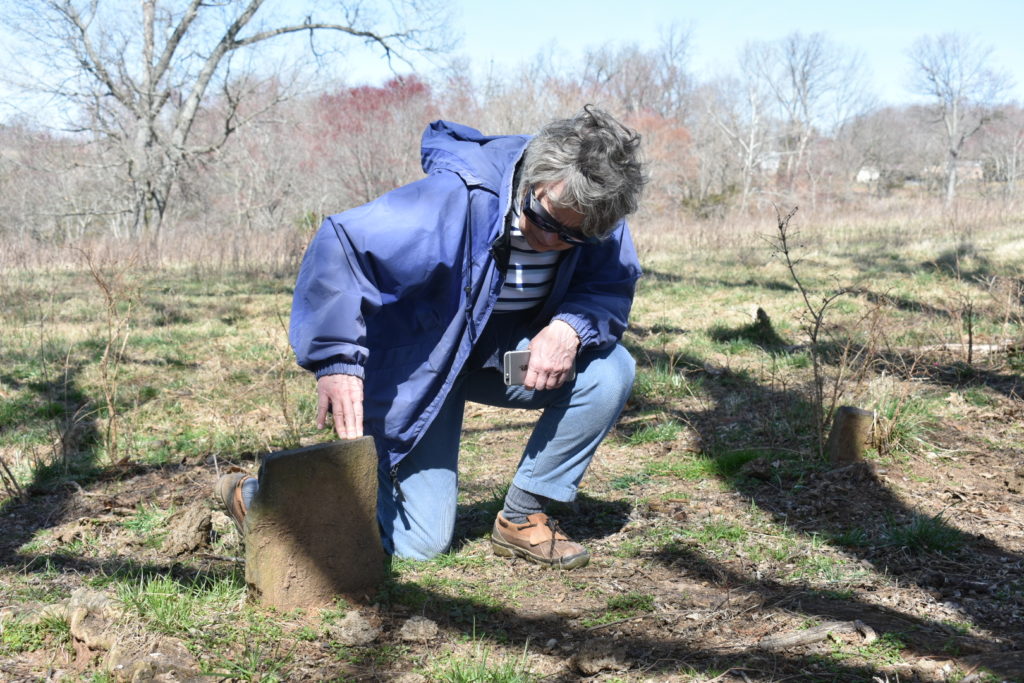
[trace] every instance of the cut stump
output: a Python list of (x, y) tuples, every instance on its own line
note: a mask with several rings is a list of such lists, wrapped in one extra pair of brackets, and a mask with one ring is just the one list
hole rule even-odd
[(356, 601), (368, 600), (385, 575), (386, 561), (376, 515), (378, 459), (373, 441), (369, 436), (354, 440), (333, 442), (267, 455), (261, 465), (259, 488), (247, 511), (245, 523), (246, 580), (251, 596), (266, 605), (284, 609), (324, 607), (332, 604), (339, 595)]
[(862, 460), (865, 447), (871, 443), (875, 413), (871, 411), (849, 406), (840, 406), (835, 413), (831, 430), (826, 444), (826, 448), (832, 465), (839, 467), (851, 464)]

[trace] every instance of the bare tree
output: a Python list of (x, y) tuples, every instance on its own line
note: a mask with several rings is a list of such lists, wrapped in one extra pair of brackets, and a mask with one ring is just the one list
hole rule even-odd
[[(106, 140), (119, 150), (116, 171), (124, 175), (128, 190), (124, 210), (131, 233), (157, 241), (176, 184), (191, 160), (216, 150), (251, 117), (242, 106), (253, 80), (237, 77), (234, 71), (251, 69), (254, 48), (280, 36), (307, 33), (309, 49), (319, 60), (339, 51), (338, 37), (352, 38), (378, 48), (387, 58), (403, 59), (408, 52), (443, 49), (445, 15), (434, 0), (397, 0), (388, 5), (395, 15), (391, 20), (359, 2), (313, 3), (310, 13), (290, 19), (261, 10), (265, 0), (145, 0), (129, 5), (99, 0), (31, 0), (7, 18), (34, 48), (20, 84), (50, 96), (68, 112), (67, 128), (87, 139)], [(195, 125), (204, 105), (214, 97), (220, 99), (218, 131), (213, 135), (199, 136)]]
[(960, 34), (946, 33), (936, 37), (924, 36), (915, 41), (908, 54), (912, 62), (910, 89), (915, 93), (932, 98), (935, 117), (942, 125), (945, 147), (945, 200), (948, 205), (955, 199), (957, 182), (957, 165), (966, 141), (990, 121), (994, 109), (1010, 85), (1009, 76), (989, 67), (992, 49)]
[(758, 76), (760, 53), (754, 46), (748, 45), (741, 51), (739, 59), (740, 74), (738, 79), (728, 79), (705, 89), (705, 108), (708, 115), (725, 136), (736, 153), (742, 167), (742, 183), (741, 206), (746, 208), (755, 178), (762, 170), (766, 155), (770, 151), (768, 102), (770, 95), (764, 83)]
[(587, 51), (584, 56), (580, 80), (585, 89), (601, 95), (615, 104), (614, 109), (629, 113), (654, 113), (664, 117), (682, 118), (688, 103), (691, 81), (687, 67), (690, 40), (689, 33), (673, 25), (662, 33), (659, 47), (647, 51), (634, 44), (618, 46), (606, 43)]
[(1004, 195), (1008, 198), (1014, 197), (1017, 191), (1017, 187), (1024, 175), (1024, 108), (1018, 105), (1011, 105), (1000, 109), (992, 122), (981, 135), (980, 150), (986, 165), (986, 177), (1002, 184)]
[(821, 33), (806, 35), (795, 32), (778, 41), (749, 43), (744, 51), (744, 61), (756, 71), (774, 97), (785, 126), (781, 139), (785, 165), (785, 181), (791, 185), (800, 171), (805, 171), (810, 179), (814, 177), (810, 153), (813, 138), (820, 134), (830, 134), (852, 116), (871, 106), (865, 83), (865, 73), (859, 54), (847, 50), (829, 40)]

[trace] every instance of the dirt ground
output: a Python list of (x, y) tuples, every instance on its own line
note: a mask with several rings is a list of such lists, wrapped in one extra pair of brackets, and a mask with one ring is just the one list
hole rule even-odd
[[(732, 478), (631, 477), (641, 464), (692, 451), (701, 430), (724, 427), (695, 421), (672, 441), (630, 445), (614, 437), (600, 450), (578, 501), (557, 511), (566, 530), (589, 547), (595, 559), (582, 570), (560, 573), (492, 556), (485, 537), (495, 511), (495, 495), (514, 466), (514, 451), (529, 419), (474, 405), (467, 409), (466, 497), (460, 506), (459, 541), (446, 562), (403, 563), (373, 605), (352, 608), (373, 621), (379, 632), (372, 643), (339, 659), (324, 638), (298, 639), (293, 634), (316, 619), (311, 615), (280, 615), (287, 661), (285, 680), (409, 680), (439, 657), (486, 644), (509, 657), (524, 653), (524, 667), (542, 680), (901, 680), (1024, 680), (1024, 512), (1024, 461), (1019, 450), (982, 447), (978, 430), (1010, 429), (1021, 421), (1022, 403), (1012, 392), (963, 421), (943, 423), (932, 439), (942, 449), (892, 462), (872, 461), (840, 469), (801, 466), (768, 457), (750, 460), (743, 475)], [(209, 459), (155, 467), (117, 466), (86, 488), (72, 484), (6, 509), (0, 559), (7, 580), (3, 604), (26, 613), (48, 601), (18, 599), (29, 585), (40, 595), (67, 595), (96, 576), (146, 570), (180, 578), (238, 573), (241, 549), (231, 527), (215, 508), (210, 492), (218, 464)], [(167, 541), (150, 548), (120, 523), (146, 505), (161, 509), (213, 511), (206, 537), (170, 555)], [(80, 647), (45, 648), (0, 659), (0, 675), (6, 680), (74, 679), (95, 670), (103, 651)], [(913, 548), (853, 539), (841, 547), (830, 541), (845, 529), (872, 530), (904, 520), (931, 518), (961, 531), (964, 543), (947, 552), (914, 552)], [(402, 626), (414, 614), (430, 618), (440, 629), (424, 642), (400, 638)], [(771, 637), (814, 633), (814, 627), (837, 622), (832, 634), (804, 644), (773, 647)], [(736, 522), (745, 532), (713, 538), (680, 533), (725, 521)], [(47, 542), (27, 554), (19, 549), (41, 529), (50, 529)], [(89, 537), (90, 553), (61, 553), (60, 547)], [(633, 606), (612, 596), (641, 596)], [(201, 648), (192, 647), (197, 663), (204, 661)], [(219, 538), (227, 553), (212, 550)], [(630, 428), (628, 410), (619, 428)]]

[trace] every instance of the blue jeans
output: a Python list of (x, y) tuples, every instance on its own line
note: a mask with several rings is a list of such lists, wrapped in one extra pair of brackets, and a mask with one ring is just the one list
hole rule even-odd
[[(447, 551), (452, 542), (457, 504), (459, 447), (465, 401), (507, 408), (543, 409), (528, 441), (513, 481), (519, 488), (544, 497), (566, 502), (574, 499), (579, 484), (597, 448), (612, 427), (631, 391), (636, 363), (623, 346), (584, 350), (577, 359), (577, 378), (554, 390), (530, 391), (521, 386), (505, 386), (502, 373), (490, 366), (467, 369), (459, 376), (440, 411), (418, 444), (399, 464), (397, 472), (401, 498), (397, 496), (390, 474), (381, 467), (379, 474), (378, 515), (385, 551), (395, 556), (425, 560)], [(515, 348), (526, 348), (530, 338), (520, 339)]]

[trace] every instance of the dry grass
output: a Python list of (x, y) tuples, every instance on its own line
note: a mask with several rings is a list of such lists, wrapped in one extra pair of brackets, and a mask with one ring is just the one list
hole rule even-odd
[[(761, 239), (774, 225), (734, 220), (719, 233), (636, 229), (647, 275), (639, 286), (628, 343), (640, 370), (631, 400), (616, 429), (599, 450), (576, 503), (555, 511), (565, 527), (589, 546), (595, 559), (586, 570), (560, 574), (494, 559), (485, 539), (504, 486), (509, 482), (533, 416), (467, 407), (457, 547), (430, 563), (399, 562), (377, 601), (383, 634), (368, 646), (344, 646), (331, 633), (338, 614), (275, 614), (240, 604), (239, 543), (229, 522), (217, 517), (210, 547), (182, 557), (168, 557), (161, 545), (171, 513), (194, 504), (205, 508), (217, 464), (252, 468), (264, 452), (330, 436), (313, 430), (312, 380), (293, 365), (284, 328), (295, 264), (286, 258), (250, 262), (240, 271), (219, 271), (223, 253), (189, 265), (135, 268), (137, 292), (117, 395), (125, 462), (113, 463), (103, 449), (103, 297), (83, 270), (58, 266), (2, 271), (0, 317), (0, 455), (31, 494), (26, 504), (6, 500), (0, 554), (0, 604), (31, 610), (57, 602), (85, 584), (123, 601), (133, 637), (167, 633), (191, 646), (204, 670), (246, 679), (385, 679), (412, 672), (438, 678), (463, 672), (515, 680), (578, 680), (573, 658), (587, 642), (603, 636), (624, 647), (629, 669), (598, 674), (597, 680), (707, 680), (740, 668), (750, 680), (939, 680), (932, 662), (947, 662), (950, 678), (973, 669), (976, 655), (1003, 678), (1015, 678), (1005, 653), (1024, 646), (1022, 481), (1022, 357), (1004, 347), (1023, 336), (1020, 218), (975, 215), (968, 248), (935, 214), (907, 203), (900, 214), (831, 222), (801, 209), (793, 224), (804, 238), (798, 251), (810, 291), (821, 293), (839, 283), (852, 288), (827, 315), (822, 349), (828, 387), (838, 379), (840, 401), (879, 411), (880, 435), (865, 467), (835, 472), (816, 459), (803, 305), (782, 264)], [(18, 626), (0, 646), (0, 676), (33, 678), (57, 660), (73, 665), (60, 628)], [(822, 621), (861, 619), (883, 636), (876, 644), (845, 636), (770, 655), (755, 646), (765, 634), (800, 630)], [(396, 636), (406, 617), (424, 613), (442, 627), (430, 644), (405, 643)], [(973, 301), (973, 343), (999, 345), (1005, 350), (966, 357), (964, 342), (964, 301)], [(755, 305), (769, 313), (771, 327), (752, 322)], [(103, 681), (96, 662), (78, 664)]]

